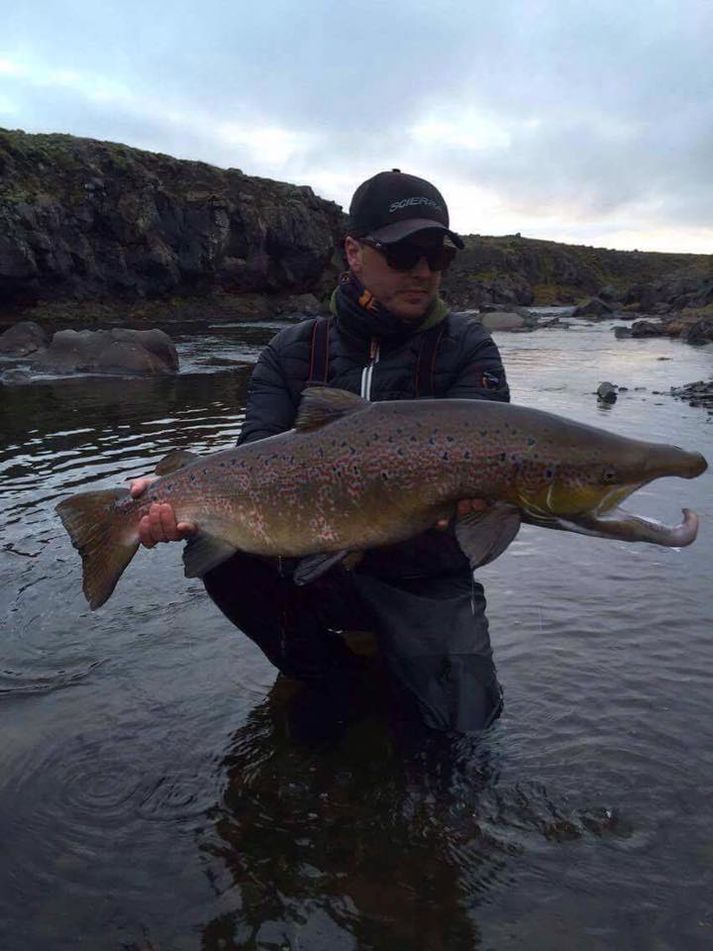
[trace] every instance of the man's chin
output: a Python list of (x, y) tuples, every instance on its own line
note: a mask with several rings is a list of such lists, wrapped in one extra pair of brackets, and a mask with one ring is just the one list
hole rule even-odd
[(413, 295), (402, 295), (395, 301), (390, 309), (399, 318), (405, 320), (416, 320), (424, 317), (434, 298), (426, 294), (415, 294)]

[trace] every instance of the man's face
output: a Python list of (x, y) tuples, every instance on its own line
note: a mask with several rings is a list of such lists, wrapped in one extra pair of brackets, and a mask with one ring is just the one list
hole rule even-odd
[[(367, 289), (372, 293), (379, 303), (387, 308), (396, 316), (405, 321), (421, 320), (438, 293), (442, 271), (432, 271), (424, 257), (420, 257), (415, 266), (406, 272), (392, 268), (380, 251), (351, 237), (346, 237), (345, 250), (350, 269)], [(426, 249), (443, 246), (443, 239), (441, 235), (426, 232), (410, 236), (401, 243)]]

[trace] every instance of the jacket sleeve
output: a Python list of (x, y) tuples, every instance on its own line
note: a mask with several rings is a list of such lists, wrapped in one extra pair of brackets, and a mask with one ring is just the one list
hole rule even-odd
[(293, 426), (297, 410), (279, 358), (279, 354), (274, 338), (261, 353), (249, 382), (245, 421), (238, 440), (238, 445), (255, 441), (287, 431)]
[(485, 399), (507, 402), (511, 400), (505, 372), (498, 348), (490, 335), (475, 321), (470, 321), (462, 337), (457, 373), (448, 390), (444, 395), (449, 398)]

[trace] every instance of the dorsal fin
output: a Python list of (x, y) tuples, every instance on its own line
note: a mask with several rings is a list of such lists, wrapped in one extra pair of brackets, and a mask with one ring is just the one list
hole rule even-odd
[(174, 472), (194, 462), (199, 458), (198, 454), (193, 453), (188, 450), (174, 450), (161, 459), (154, 469), (157, 475), (164, 476)]
[(298, 431), (304, 432), (317, 429), (349, 414), (360, 411), (370, 405), (367, 401), (353, 393), (340, 389), (324, 387), (308, 387), (303, 392), (295, 426)]

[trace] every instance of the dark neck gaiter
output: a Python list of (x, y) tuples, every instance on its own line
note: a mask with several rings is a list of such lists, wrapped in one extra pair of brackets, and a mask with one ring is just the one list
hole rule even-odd
[(445, 317), (448, 311), (443, 301), (438, 298), (432, 303), (424, 317), (419, 322), (408, 322), (397, 317), (387, 308), (380, 304), (351, 272), (348, 271), (341, 275), (339, 283), (332, 296), (331, 307), (341, 329), (350, 335), (366, 339), (376, 338), (391, 339), (405, 338), (439, 322)]

